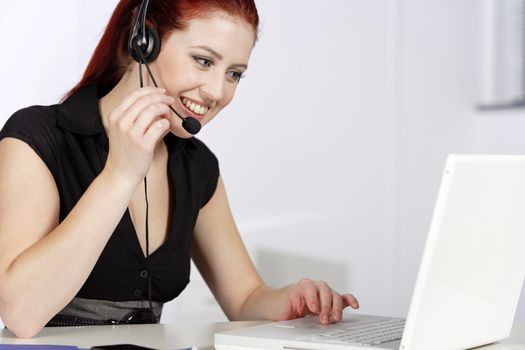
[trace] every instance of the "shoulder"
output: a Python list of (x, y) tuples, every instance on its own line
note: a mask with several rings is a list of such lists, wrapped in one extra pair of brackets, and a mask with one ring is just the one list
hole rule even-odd
[(14, 113), (6, 122), (0, 132), (1, 138), (8, 137), (8, 136), (37, 137), (45, 134), (56, 133), (58, 126), (58, 105), (53, 105), (49, 106), (32, 106), (21, 109)]
[(212, 170), (218, 170), (218, 160), (214, 153), (212, 152), (204, 142), (194, 137), (189, 140), (187, 145), (188, 149), (192, 154), (195, 159), (197, 164), (202, 167)]
[(62, 139), (60, 128), (58, 125), (58, 105), (52, 105), (50, 106), (32, 106), (18, 110), (6, 122), (0, 132), (0, 140), (9, 137), (17, 139), (22, 141), (29, 145), (49, 167), (55, 162), (55, 152)]
[(205, 143), (194, 137), (187, 141), (187, 145), (186, 147), (187, 151), (191, 153), (196, 173), (201, 180), (199, 185), (201, 194), (200, 203), (201, 208), (209, 201), (215, 192), (220, 174), (219, 163), (217, 158), (211, 150), (207, 147)]

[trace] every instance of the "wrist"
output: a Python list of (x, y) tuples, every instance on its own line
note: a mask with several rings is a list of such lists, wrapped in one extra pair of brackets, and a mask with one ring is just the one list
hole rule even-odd
[(112, 189), (119, 189), (123, 191), (133, 193), (137, 187), (144, 178), (130, 176), (117, 171), (106, 165), (102, 171), (96, 179), (100, 181), (108, 184), (108, 187)]

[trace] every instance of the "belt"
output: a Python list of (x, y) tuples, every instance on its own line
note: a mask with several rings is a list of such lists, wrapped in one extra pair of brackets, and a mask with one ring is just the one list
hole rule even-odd
[(163, 303), (152, 301), (152, 310), (150, 310), (148, 301), (112, 301), (74, 298), (67, 306), (50, 320), (46, 326), (51, 327), (84, 326), (107, 325), (142, 323), (158, 323), (160, 320)]

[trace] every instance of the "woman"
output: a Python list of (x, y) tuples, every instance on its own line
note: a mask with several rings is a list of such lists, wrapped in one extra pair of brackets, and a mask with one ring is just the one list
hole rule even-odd
[[(147, 60), (137, 42), (128, 46), (130, 36), (138, 33), (140, 0), (122, 0), (117, 6), (81, 81), (61, 104), (50, 106), (34, 106), (19, 111), (10, 118), (0, 133), (0, 305), (0, 316), (7, 327), (19, 337), (32, 337), (44, 326), (158, 322), (163, 303), (175, 298), (188, 284), (191, 257), (228, 318), (233, 320), (258, 319), (280, 320), (296, 318), (312, 313), (318, 314), (322, 323), (340, 320), (342, 309), (348, 306), (358, 308), (358, 301), (350, 294), (340, 295), (323, 282), (306, 279), (279, 289), (267, 287), (256, 271), (244, 247), (231, 215), (216, 158), (207, 147), (184, 128), (181, 119), (171, 111), (192, 117), (204, 126), (229, 104), (247, 66), (258, 31), (258, 14), (253, 0), (153, 0), (147, 9), (146, 24), (158, 32), (160, 48)], [(147, 87), (139, 88), (139, 76)]]

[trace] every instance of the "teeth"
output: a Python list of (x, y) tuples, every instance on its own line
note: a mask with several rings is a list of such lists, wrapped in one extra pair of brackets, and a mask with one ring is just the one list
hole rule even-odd
[(199, 105), (192, 102), (186, 98), (183, 98), (182, 102), (186, 107), (196, 114), (201, 115), (207, 112), (208, 108), (204, 106)]

